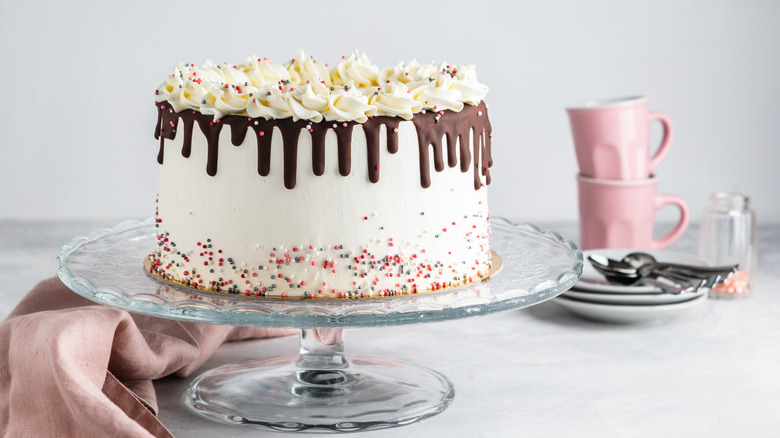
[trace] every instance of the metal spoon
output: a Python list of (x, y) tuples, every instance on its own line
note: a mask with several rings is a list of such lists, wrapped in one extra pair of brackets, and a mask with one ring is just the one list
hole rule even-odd
[(711, 287), (729, 275), (736, 267), (730, 266), (710, 268), (668, 263), (658, 263), (652, 255), (645, 253), (632, 253), (620, 260), (616, 260), (600, 255), (595, 254), (588, 257), (593, 267), (605, 277), (610, 283), (624, 285), (644, 284), (654, 286), (667, 293), (678, 293), (697, 290), (701, 287)]
[(642, 252), (632, 252), (623, 257), (621, 261), (626, 263), (635, 268), (638, 269), (642, 266), (648, 263), (657, 263), (657, 259), (650, 254)]
[(645, 275), (651, 271), (663, 270), (665, 273), (676, 272), (683, 275), (700, 279), (708, 279), (715, 275), (727, 276), (731, 273), (736, 271), (739, 265), (714, 266), (716, 267), (690, 265), (675, 263), (659, 263), (651, 254), (640, 252), (635, 252), (627, 255), (620, 261), (631, 266), (636, 269), (639, 276)]
[(660, 289), (661, 291), (666, 293), (677, 294), (689, 292), (696, 292), (703, 286), (704, 280), (683, 282), (682, 284), (676, 283), (670, 283), (663, 281), (664, 277), (655, 278), (649, 277), (645, 277), (639, 280), (639, 284), (654, 286)]
[(644, 277), (629, 277), (624, 275), (604, 274), (607, 281), (613, 284), (628, 286), (641, 285), (651, 286), (656, 288), (665, 293), (677, 294), (685, 292), (692, 292), (698, 290), (706, 280), (694, 280), (690, 279), (680, 282), (663, 277), (646, 276)]
[(660, 282), (657, 278), (648, 277), (644, 278), (640, 277), (636, 269), (628, 266), (624, 262), (615, 260), (599, 255), (590, 255), (588, 258), (592, 266), (606, 278), (608, 282), (615, 284), (629, 286), (639, 283), (657, 286), (666, 292), (675, 293), (681, 293), (683, 288)]
[(588, 255), (588, 259), (594, 268), (603, 274), (622, 274), (628, 276), (638, 276), (638, 270), (634, 267), (627, 263), (609, 258), (598, 254)]

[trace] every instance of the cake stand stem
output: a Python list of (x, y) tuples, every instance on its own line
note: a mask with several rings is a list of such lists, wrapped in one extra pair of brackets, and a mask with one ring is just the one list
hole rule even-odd
[(345, 432), (405, 425), (440, 413), (449, 406), (454, 396), (454, 390), (450, 381), (440, 373), (426, 368), (393, 359), (361, 356), (345, 356), (344, 351), (344, 331), (340, 329), (301, 329), (299, 355), (256, 359), (222, 366), (208, 371), (194, 380), (188, 391), (188, 402), (191, 407), (213, 419), (232, 424), (253, 425), (281, 431), (316, 431)]
[(296, 375), (298, 383), (292, 390), (297, 394), (303, 396), (317, 397), (341, 394), (348, 390), (347, 384), (350, 377), (350, 366), (344, 354), (344, 329), (301, 329), (300, 334), (300, 343), (299, 356), (296, 362)]
[(341, 369), (346, 368), (348, 363), (344, 353), (344, 333), (343, 329), (302, 329), (300, 332), (300, 345), (298, 366), (303, 369)]

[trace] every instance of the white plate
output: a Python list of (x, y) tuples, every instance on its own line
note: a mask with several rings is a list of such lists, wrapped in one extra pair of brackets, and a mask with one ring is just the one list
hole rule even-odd
[(588, 256), (594, 254), (599, 254), (614, 259), (619, 260), (629, 253), (640, 251), (648, 253), (652, 255), (658, 260), (663, 262), (682, 263), (697, 265), (707, 265), (702, 260), (693, 255), (683, 253), (667, 251), (654, 251), (630, 249), (620, 249), (608, 248), (583, 251), (584, 262), (583, 265), (583, 273), (580, 279), (575, 285), (573, 289), (577, 290), (598, 292), (605, 293), (643, 293), (662, 292), (658, 288), (651, 286), (639, 285), (633, 286), (615, 285), (607, 282), (603, 275), (596, 271), (588, 260)]
[(678, 294), (662, 293), (634, 293), (630, 294), (612, 293), (600, 293), (588, 291), (584, 291), (570, 290), (564, 293), (563, 296), (582, 301), (605, 304), (651, 305), (680, 303), (694, 299), (709, 292), (709, 288), (700, 288), (695, 292), (691, 292)]
[(664, 321), (701, 304), (708, 298), (706, 293), (694, 299), (680, 303), (657, 305), (620, 305), (591, 303), (572, 299), (560, 296), (552, 300), (568, 310), (581, 316), (598, 321), (621, 324), (640, 324)]

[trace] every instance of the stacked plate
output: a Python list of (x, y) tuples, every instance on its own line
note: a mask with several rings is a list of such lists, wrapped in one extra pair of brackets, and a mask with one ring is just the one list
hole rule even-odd
[[(571, 290), (553, 300), (570, 311), (587, 318), (604, 322), (624, 324), (638, 324), (664, 321), (703, 303), (707, 298), (708, 288), (700, 288), (694, 291), (677, 294), (666, 293), (654, 286), (640, 285), (627, 286), (611, 284), (586, 261), (583, 267), (583, 275)], [(659, 261), (700, 265), (705, 265), (700, 259), (690, 255), (666, 251), (643, 251), (650, 253)], [(586, 260), (589, 255), (597, 254), (619, 260), (627, 254), (637, 251), (630, 249), (601, 249), (582, 252)]]

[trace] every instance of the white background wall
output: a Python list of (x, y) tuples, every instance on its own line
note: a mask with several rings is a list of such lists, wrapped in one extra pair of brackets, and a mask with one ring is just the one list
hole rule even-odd
[(140, 218), (152, 215), (155, 192), (157, 143), (152, 136), (156, 118), (152, 93), (177, 62), (202, 63), (206, 58), (239, 63), (252, 54), (284, 63), (301, 47), (324, 63), (331, 63), (358, 48), (383, 68), (405, 59), (477, 64), (480, 80), (492, 88), (487, 97), (495, 134), (493, 182), (490, 188), (492, 214), (527, 222), (577, 220), (576, 163), (564, 106), (590, 99), (640, 94), (650, 95), (652, 109), (664, 111), (673, 119), (676, 131), (672, 149), (658, 171), (661, 191), (680, 194), (689, 204), (696, 221), (710, 192), (721, 189), (744, 191), (752, 197), (760, 222), (780, 221), (780, 1), (558, 1), (499, 3), (480, 1), (307, 2), (217, 1), (40, 2), (0, 0), (0, 184), (0, 218)]

